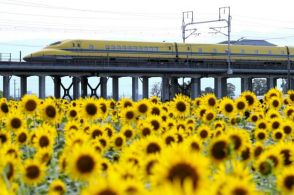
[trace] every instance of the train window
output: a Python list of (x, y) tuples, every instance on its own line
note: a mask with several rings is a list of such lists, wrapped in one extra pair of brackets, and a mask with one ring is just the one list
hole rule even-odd
[(122, 50), (126, 50), (126, 46), (124, 46), (126, 45), (122, 46), (121, 50), (122, 48)]
[(77, 47), (81, 47), (80, 42), (79, 44), (78, 42)]
[(115, 50), (117, 48), (113, 45), (111, 45), (111, 50)]
[(144, 51), (148, 51), (148, 47), (144, 47), (143, 49)]
[(121, 50), (121, 46), (116, 46), (117, 51), (118, 50)]
[(280, 54), (285, 55), (285, 52), (283, 51), (280, 52), (282, 53)]
[(152, 47), (148, 47), (148, 51), (152, 51)]
[(198, 52), (201, 53), (202, 53), (202, 48), (198, 48)]
[(254, 51), (256, 55), (257, 54), (260, 52), (257, 50)]
[(72, 46), (75, 47), (75, 43), (72, 43)]
[(138, 47), (134, 46), (133, 45), (132, 50), (137, 50), (137, 48)]
[(89, 49), (94, 49), (94, 45), (89, 45)]
[(127, 50), (131, 50), (133, 48), (131, 46), (127, 46)]
[(272, 53), (271, 49), (270, 51), (269, 49), (268, 54), (271, 55)]
[(171, 50), (171, 46), (169, 46), (168, 49)]
[(190, 47), (187, 47), (187, 50), (190, 51)]
[(217, 53), (217, 49), (212, 49), (212, 53)]
[(105, 47), (106, 50), (109, 50), (110, 48), (109, 44), (108, 46), (107, 44)]
[(155, 51), (159, 51), (159, 48), (157, 47), (155, 47)]
[(50, 46), (57, 45), (61, 43), (60, 41), (56, 42), (55, 42), (49, 45)]
[(246, 53), (245, 52), (244, 48), (243, 50), (242, 48), (240, 52), (242, 53), (240, 54), (242, 54)]
[(143, 49), (143, 47), (139, 46), (138, 49), (140, 51), (144, 50)]

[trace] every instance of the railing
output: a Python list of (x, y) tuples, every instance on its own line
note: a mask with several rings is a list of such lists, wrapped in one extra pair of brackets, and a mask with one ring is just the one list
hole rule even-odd
[(11, 53), (0, 53), (0, 61), (7, 61), (11, 62), (12, 61), (12, 57)]

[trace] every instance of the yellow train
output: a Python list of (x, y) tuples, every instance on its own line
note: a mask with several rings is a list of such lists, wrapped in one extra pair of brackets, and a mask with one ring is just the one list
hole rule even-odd
[[(61, 61), (72, 62), (76, 62), (85, 61), (89, 62), (94, 60), (97, 61), (102, 59), (106, 59), (112, 61), (126, 60), (155, 61), (163, 62), (176, 61), (186, 61), (197, 62), (205, 60), (228, 60), (228, 55), (227, 44), (192, 44), (157, 42), (140, 42), (118, 41), (79, 40), (65, 40), (53, 43), (41, 50), (24, 57), (24, 60), (30, 62), (57, 62)], [(264, 62), (293, 60), (294, 56), (294, 48), (287, 47), (267, 46), (237, 45), (231, 45), (231, 60), (236, 61), (241, 60), (264, 61)]]

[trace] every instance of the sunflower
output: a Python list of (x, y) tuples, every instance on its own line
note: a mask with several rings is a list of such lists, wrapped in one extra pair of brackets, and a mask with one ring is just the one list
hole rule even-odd
[(171, 105), (172, 109), (174, 112), (176, 117), (185, 117), (189, 115), (190, 113), (190, 99), (186, 96), (178, 94), (173, 100)]
[(20, 159), (22, 155), (22, 150), (20, 150), (19, 145), (18, 145), (15, 143), (7, 143), (1, 148), (1, 152), (2, 151), (4, 155), (9, 156), (10, 156), (16, 159)]
[(177, 142), (177, 140), (178, 142), (177, 137), (174, 132), (170, 131), (169, 131), (163, 135), (163, 139), (165, 144), (166, 145), (168, 146), (173, 144)]
[(120, 132), (124, 135), (127, 140), (128, 140), (134, 137), (135, 133), (135, 130), (132, 126), (128, 125), (124, 125), (120, 130)]
[(214, 93), (208, 93), (204, 95), (201, 100), (202, 100), (201, 102), (211, 108), (215, 108), (217, 105), (217, 99)]
[(282, 129), (277, 129), (279, 130), (276, 130), (272, 132), (272, 136), (273, 140), (278, 141), (282, 141), (284, 139), (285, 135)]
[(148, 100), (144, 98), (144, 99), (141, 100), (136, 103), (135, 106), (137, 112), (139, 116), (146, 116), (150, 109), (150, 104), (149, 100)]
[(254, 134), (256, 141), (263, 142), (268, 139), (268, 135), (267, 131), (266, 131), (263, 129), (259, 129), (255, 130)]
[(47, 98), (44, 102), (40, 107), (41, 116), (43, 119), (44, 120), (50, 123), (54, 123), (59, 122), (59, 112), (57, 108), (56, 102), (53, 99)]
[(75, 147), (72, 151), (72, 155), (68, 158), (68, 162), (67, 171), (70, 176), (74, 179), (84, 180), (88, 180), (92, 177), (98, 174), (100, 169), (99, 164), (100, 159), (98, 155), (97, 157), (97, 153), (94, 148), (87, 144), (83, 144), (83, 145)]
[(226, 184), (223, 190), (222, 188), (223, 194), (228, 195), (255, 195), (259, 194), (256, 191), (256, 187), (254, 183), (245, 180), (239, 179), (237, 179), (232, 177), (225, 182), (227, 182), (227, 186)]
[(265, 95), (265, 100), (268, 101), (273, 98), (278, 98), (282, 99), (283, 94), (282, 93), (278, 88), (271, 88)]
[(83, 115), (86, 119), (93, 120), (97, 119), (99, 112), (99, 108), (97, 102), (97, 100), (92, 98), (88, 98), (84, 99), (81, 110), (82, 112), (82, 117)]
[(158, 137), (154, 136), (149, 136), (143, 140), (142, 141), (143, 149), (146, 155), (159, 154), (162, 150), (164, 148), (164, 144), (162, 139)]
[(280, 142), (279, 144), (275, 145), (276, 149), (278, 152), (282, 157), (283, 162), (283, 166), (292, 166), (293, 164), (293, 159), (294, 161), (293, 156), (294, 153), (293, 148), (293, 143), (289, 143), (288, 141), (288, 143)]
[(109, 105), (108, 101), (103, 98), (99, 98), (97, 102), (97, 103), (99, 110), (99, 116), (101, 119), (105, 119), (108, 115), (109, 109)]
[(256, 159), (263, 153), (264, 149), (263, 145), (259, 142), (257, 142), (253, 147), (253, 157)]
[(2, 174), (3, 172), (3, 177), (5, 174), (6, 179), (11, 182), (15, 177), (18, 172), (19, 166), (20, 166), (19, 161), (14, 158), (14, 157), (6, 155), (5, 158), (1, 159), (1, 163), (0, 168)]
[(230, 116), (234, 116), (237, 110), (236, 109), (235, 103), (234, 102), (231, 98), (225, 97), (223, 99), (222, 97), (219, 107), (220, 112), (225, 116), (230, 117)]
[(270, 120), (270, 128), (272, 131), (280, 129), (282, 126), (282, 119), (280, 118), (274, 118)]
[(252, 121), (250, 122), (256, 123), (259, 119), (259, 113), (257, 112), (252, 112), (247, 120)]
[(248, 105), (246, 98), (242, 96), (240, 96), (233, 102), (235, 102), (235, 106), (238, 113), (239, 113), (242, 117), (244, 113), (247, 109)]
[(269, 109), (266, 114), (266, 118), (268, 119), (281, 118), (281, 116), (280, 112), (274, 109)]
[(206, 111), (202, 118), (202, 119), (205, 123), (209, 123), (215, 119), (216, 117), (216, 112), (213, 110), (210, 109)]
[(268, 121), (265, 119), (262, 119), (258, 120), (255, 124), (256, 129), (259, 130), (267, 130), (269, 125), (268, 126)]
[(189, 136), (186, 140), (185, 138), (184, 144), (188, 149), (189, 150), (195, 152), (200, 152), (202, 149), (202, 140), (197, 136), (199, 135), (192, 135), (194, 136)]
[(11, 135), (9, 131), (4, 130), (0, 130), (0, 144), (3, 145), (7, 143), (10, 143), (11, 141)]
[(114, 148), (116, 150), (123, 150), (121, 149), (125, 146), (126, 142), (126, 139), (124, 135), (120, 133), (119, 134), (115, 134), (111, 139), (111, 144)]
[(121, 110), (121, 119), (124, 125), (125, 124), (131, 124), (135, 122), (136, 120), (137, 115), (136, 111), (134, 107), (128, 106), (130, 107), (127, 107)]
[(280, 190), (281, 194), (293, 194), (294, 192), (294, 169), (293, 167), (289, 167), (291, 168), (284, 169), (281, 173), (277, 175), (277, 188)]
[(53, 154), (53, 152), (51, 148), (42, 148), (38, 149), (36, 153), (34, 158), (40, 162), (41, 163), (46, 165), (50, 164), (51, 159)]
[(282, 127), (281, 128), (286, 136), (289, 136), (293, 134), (294, 130), (293, 131), (294, 125), (293, 121), (289, 120), (286, 119), (282, 124)]
[(197, 134), (202, 141), (203, 139), (203, 141), (209, 138), (210, 138), (211, 134), (211, 130), (210, 127), (204, 124), (200, 125), (197, 129)]
[(23, 110), (26, 114), (31, 114), (29, 115), (36, 113), (36, 112), (38, 109), (40, 102), (40, 101), (36, 95), (28, 94), (27, 94), (23, 96), (21, 100), (21, 103)]
[(149, 98), (149, 101), (152, 103), (156, 104), (160, 104), (161, 102), (159, 97), (157, 96), (153, 96)]
[(143, 122), (140, 126), (139, 124), (139, 129), (138, 129), (140, 133), (140, 134), (142, 137), (146, 137), (152, 135), (154, 133), (152, 124), (149, 124), (151, 123), (144, 121), (146, 122)]
[(209, 151), (209, 155), (213, 161), (217, 163), (221, 162), (229, 157), (230, 153), (229, 143), (227, 138), (223, 136), (218, 136), (217, 138), (213, 139), (211, 143), (210, 144)]
[(248, 104), (248, 108), (252, 108), (256, 105), (258, 101), (256, 96), (253, 92), (249, 91), (245, 91), (243, 92), (242, 92), (240, 96), (244, 97), (246, 100)]
[(247, 142), (248, 144), (250, 140), (247, 131), (244, 130), (240, 128), (234, 127), (230, 128), (226, 133), (226, 134), (230, 141), (231, 146), (234, 151), (240, 151), (245, 148), (244, 147)]
[(42, 182), (45, 178), (45, 172), (46, 168), (45, 165), (44, 165), (40, 163), (36, 160), (29, 159), (25, 161), (24, 164), (22, 172), (23, 174), (23, 180), (26, 184), (31, 185), (37, 185)]
[(294, 90), (288, 90), (287, 95), (287, 96), (292, 103), (294, 103)]
[(62, 195), (66, 193), (66, 184), (60, 179), (54, 179), (51, 183), (49, 187), (48, 193), (49, 195), (51, 194)]
[(161, 118), (160, 116), (152, 115), (153, 116), (149, 116), (146, 121), (148, 123), (152, 125), (152, 131), (159, 133), (161, 131), (162, 127), (162, 123), (163, 123)]
[(294, 112), (294, 106), (292, 105), (287, 105), (283, 110), (284, 114), (287, 118), (291, 118), (293, 116)]
[(95, 139), (97, 137), (102, 136), (105, 132), (102, 126), (97, 124), (95, 124), (91, 126), (90, 125), (89, 134), (92, 139)]
[(280, 98), (278, 97), (271, 97), (269, 100), (269, 107), (273, 109), (279, 110), (281, 108), (282, 104), (282, 102)]
[(66, 113), (68, 120), (71, 120), (69, 121), (79, 118), (80, 114), (80, 108), (76, 106), (71, 106), (67, 109)]
[[(160, 184), (168, 183), (172, 183), (174, 185), (178, 185), (183, 189), (188, 185), (195, 193), (204, 188), (207, 180), (208, 160), (203, 156), (197, 153), (192, 153), (188, 151), (188, 150), (184, 148), (179, 146), (174, 146), (176, 147), (171, 147), (163, 151), (158, 164), (154, 168), (154, 173), (158, 173), (153, 176), (152, 180), (156, 186)], [(185, 155), (190, 153), (194, 155)]]
[(10, 109), (6, 98), (0, 98), (0, 114), (2, 117), (7, 115), (8, 114)]
[(37, 128), (35, 136), (35, 147), (38, 148), (52, 148), (54, 144), (54, 140), (56, 138), (51, 135), (49, 134), (48, 133), (47, 129), (39, 128)]
[(21, 113), (15, 112), (13, 113), (8, 114), (7, 118), (6, 119), (6, 125), (7, 129), (12, 130), (16, 132), (21, 129), (26, 128), (26, 123), (24, 117)]

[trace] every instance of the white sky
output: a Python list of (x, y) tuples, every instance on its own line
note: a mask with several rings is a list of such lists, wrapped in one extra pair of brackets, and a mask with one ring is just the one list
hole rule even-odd
[[(21, 50), (23, 55), (38, 50), (52, 42), (64, 39), (86, 39), (109, 40), (150, 41), (182, 42), (181, 30), (182, 20), (182, 12), (187, 11), (194, 11), (194, 22), (218, 19), (218, 13), (219, 7), (231, 6), (232, 26), (231, 39), (236, 40), (242, 37), (249, 39), (264, 39), (281, 46), (287, 45), (294, 46), (294, 24), (293, 9), (294, 1), (288, 0), (273, 1), (257, 0), (180, 0), (176, 1), (166, 0), (150, 0), (146, 1), (132, 0), (102, 0), (52, 0), (48, 1), (42, 0), (35, 1), (31, 0), (0, 0), (0, 53), (13, 53), (14, 58), (18, 58), (18, 51)], [(199, 25), (195, 26), (201, 34), (196, 37), (190, 37), (186, 42), (197, 43), (215, 43), (226, 40), (226, 36), (219, 34), (210, 34), (208, 28), (214, 26), (214, 23), (209, 25)], [(219, 23), (215, 25), (223, 25)]]

